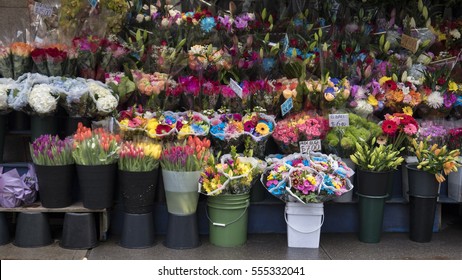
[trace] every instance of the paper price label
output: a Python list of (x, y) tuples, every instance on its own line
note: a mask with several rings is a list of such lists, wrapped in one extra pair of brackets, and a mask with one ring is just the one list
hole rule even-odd
[(332, 127), (345, 127), (349, 126), (349, 115), (347, 114), (329, 114), (329, 126)]
[(42, 3), (36, 2), (35, 1), (34, 8), (34, 13), (35, 13), (42, 16), (47, 17), (48, 17), (52, 16), (53, 12), (53, 10), (52, 6), (47, 5)]
[(229, 85), (231, 88), (235, 93), (238, 97), (242, 99), (243, 91), (242, 87), (240, 87), (240, 86), (235, 80), (231, 79), (230, 78), (230, 83)]
[(322, 150), (321, 149), (321, 140), (319, 139), (315, 139), (317, 140), (301, 141), (299, 143), (300, 153), (304, 153), (307, 154), (312, 151), (314, 152)]
[(290, 111), (293, 107), (293, 102), (292, 98), (288, 98), (281, 106), (281, 110), (282, 116), (283, 116), (290, 112)]
[(286, 33), (283, 39), (283, 53), (285, 54), (287, 52), (289, 45), (289, 41), (288, 34)]
[(417, 52), (419, 45), (419, 40), (416, 38), (409, 36), (405, 34), (402, 34), (401, 41), (401, 46), (404, 48), (409, 50), (414, 53)]

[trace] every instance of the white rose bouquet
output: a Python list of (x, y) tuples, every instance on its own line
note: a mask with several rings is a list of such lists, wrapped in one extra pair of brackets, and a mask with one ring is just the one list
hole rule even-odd
[(112, 90), (106, 85), (98, 81), (92, 80), (87, 80), (87, 84), (89, 88), (90, 96), (94, 102), (97, 110), (96, 114), (100, 116), (106, 116), (113, 112), (117, 108), (118, 104), (118, 96), (114, 94)]
[(59, 97), (54, 88), (47, 84), (38, 84), (33, 86), (28, 96), (28, 103), (32, 110), (32, 114), (37, 114), (41, 116), (53, 114), (56, 111)]

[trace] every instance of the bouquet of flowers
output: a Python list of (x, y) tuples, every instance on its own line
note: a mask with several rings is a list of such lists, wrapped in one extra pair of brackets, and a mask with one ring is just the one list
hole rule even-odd
[(194, 76), (183, 76), (178, 78), (178, 82), (179, 86), (183, 89), (183, 93), (181, 96), (181, 105), (182, 109), (189, 110), (194, 110), (198, 111), (201, 109), (199, 104), (200, 100), (199, 98), (201, 90), (201, 81)]
[(246, 147), (246, 150), (251, 149), (253, 152), (253, 156), (259, 158), (263, 158), (265, 154), (266, 145), (267, 141), (273, 132), (276, 124), (275, 123), (274, 116), (267, 115), (262, 113), (253, 112), (245, 115), (242, 120), (244, 127), (244, 134), (245, 142), (249, 143), (250, 147)]
[(335, 127), (330, 130), (323, 141), (323, 146), (326, 152), (335, 154), (343, 158), (349, 158), (350, 155), (355, 152), (356, 148), (355, 143), (363, 141), (370, 141), (373, 137), (377, 137), (382, 134), (382, 130), (380, 126), (375, 123), (357, 115), (349, 113), (349, 126), (345, 127)]
[(32, 160), (34, 164), (46, 166), (56, 166), (69, 165), (74, 163), (74, 160), (72, 156), (73, 142), (71, 138), (67, 138), (61, 141), (58, 136), (46, 135), (42, 135), (35, 140), (30, 146), (30, 151)]
[(231, 153), (223, 155), (220, 159), (220, 163), (217, 163), (211, 158), (201, 175), (199, 182), (199, 192), (203, 193), (209, 196), (214, 196), (222, 194), (242, 194), (249, 193), (254, 181), (261, 173), (264, 167), (258, 160), (252, 157), (243, 157), (238, 155), (236, 151), (236, 147), (231, 147)]
[(0, 78), (0, 115), (7, 114), (10, 110), (10, 108), (8, 103), (8, 99), (9, 93), (14, 84), (14, 80), (7, 78)]
[(461, 164), (456, 160), (460, 154), (460, 149), (448, 150), (446, 145), (442, 147), (437, 144), (433, 144), (431, 147), (426, 141), (417, 142), (414, 138), (412, 142), (411, 141), (413, 151), (417, 158), (418, 163), (417, 168), (435, 175), (436, 180), (440, 183), (444, 182), (446, 180), (442, 173), (446, 175), (452, 172), (457, 172), (457, 168)]
[(146, 172), (151, 171), (155, 169), (159, 166), (159, 161), (162, 150), (162, 145), (155, 143), (150, 143), (146, 141), (135, 142), (131, 141), (126, 141), (122, 143), (119, 152), (119, 156), (118, 165), (119, 169), (123, 171), (138, 172)]
[(57, 109), (59, 95), (53, 87), (48, 84), (35, 84), (31, 89), (28, 95), (28, 103), (31, 109), (30, 113), (35, 114), (42, 116), (49, 115), (53, 114)]
[(349, 100), (348, 107), (351, 108), (354, 113), (362, 117), (366, 118), (370, 116), (374, 113), (377, 113), (382, 111), (384, 107), (385, 97), (384, 93), (378, 82), (373, 79), (371, 82), (365, 85), (353, 85), (351, 88), (351, 92)]
[(0, 46), (0, 76), (4, 77), (5, 78), (14, 78), (13, 71), (13, 67), (11, 55), (11, 51), (9, 47)]
[(210, 133), (212, 136), (212, 140), (216, 149), (224, 153), (229, 152), (232, 146), (237, 146), (241, 143), (242, 135), (243, 137), (244, 127), (242, 121), (242, 114), (234, 114), (226, 113), (217, 115), (210, 120), (211, 127), (210, 129)]
[(436, 144), (442, 146), (448, 142), (448, 138), (449, 134), (445, 124), (441, 122), (435, 121), (427, 120), (421, 122), (419, 130), (417, 136), (417, 141), (422, 141), (426, 140), (429, 145)]
[(220, 96), (220, 90), (221, 88), (219, 82), (208, 80), (210, 81), (203, 81), (202, 84), (202, 89), (200, 97), (201, 101), (201, 109), (204, 110), (215, 110), (217, 106)]
[(272, 135), (279, 147), (284, 154), (291, 154), (289, 153), (299, 152), (299, 141), (302, 141), (318, 139), (323, 139), (329, 130), (328, 121), (321, 117), (303, 112), (277, 122), (273, 135)]
[(323, 88), (320, 106), (323, 115), (330, 113), (334, 113), (339, 110), (345, 109), (347, 104), (347, 100), (350, 96), (351, 88), (349, 81), (345, 78), (341, 79), (328, 77), (323, 82)]
[(35, 48), (31, 53), (31, 57), (37, 70), (41, 74), (51, 76), (62, 76), (66, 74), (67, 52), (64, 48), (66, 46), (62, 46), (58, 45), (60, 46), (41, 48)]
[(294, 78), (295, 79), (290, 79), (283, 77), (272, 83), (278, 95), (282, 95), (284, 98), (282, 102), (292, 97), (293, 103), (293, 107), (292, 112), (298, 112), (302, 109), (304, 100), (303, 91), (303, 86), (300, 85), (298, 80)]
[(389, 114), (385, 115), (385, 119), (382, 123), (382, 128), (383, 134), (389, 139), (386, 139), (385, 143), (379, 143), (381, 144), (390, 143), (393, 147), (394, 150), (400, 150), (401, 148), (406, 146), (405, 139), (409, 140), (417, 136), (419, 126), (416, 120), (412, 116), (402, 113), (395, 113), (392, 115)]
[(456, 127), (458, 128), (453, 128), (449, 130), (448, 135), (449, 133), (449, 138), (448, 145), (449, 149), (453, 150), (457, 149), (461, 150), (462, 148), (462, 127)]
[(210, 123), (209, 119), (205, 116), (199, 113), (191, 111), (186, 112), (178, 113), (177, 118), (176, 129), (178, 133), (178, 139), (182, 139), (192, 135), (200, 137), (204, 137), (208, 135), (210, 128)]
[(147, 120), (145, 129), (147, 134), (150, 138), (164, 140), (168, 141), (173, 139), (176, 132), (177, 132), (176, 127), (177, 122), (177, 118), (175, 114), (167, 111), (163, 113), (158, 116), (155, 114), (145, 112), (145, 116)]
[(247, 105), (250, 105), (250, 98), (251, 96), (249, 92), (246, 92), (242, 91), (242, 98), (238, 96), (234, 90), (228, 85), (221, 85), (222, 106), (232, 112), (241, 113), (245, 112), (244, 111), (247, 107)]
[(124, 73), (120, 72), (113, 73), (105, 73), (105, 84), (109, 86), (113, 91), (115, 93), (119, 96), (119, 103), (123, 104), (127, 102), (135, 91), (136, 89), (136, 84), (128, 77)]
[(78, 54), (77, 59), (77, 63), (79, 70), (79, 76), (88, 79), (93, 79), (101, 81), (104, 81), (104, 73), (101, 69), (97, 69), (98, 63), (100, 60), (101, 52), (101, 48), (103, 43), (103, 39), (95, 36), (90, 36), (86, 37), (78, 37), (73, 39), (73, 47), (77, 50)]
[(135, 82), (137, 87), (142, 96), (149, 98), (144, 106), (149, 109), (156, 110), (163, 109), (166, 96), (166, 91), (174, 82), (169, 78), (168, 74), (156, 72), (152, 74), (134, 73)]
[(96, 106), (96, 115), (101, 116), (106, 116), (113, 112), (117, 108), (118, 104), (118, 96), (114, 94), (114, 92), (106, 85), (101, 82), (89, 79), (87, 82), (90, 97), (93, 101)]
[(129, 51), (129, 50), (116, 41), (112, 40), (104, 39), (101, 44), (101, 56), (98, 67), (105, 73), (110, 73), (120, 71), (122, 63)]
[(254, 108), (259, 107), (265, 110), (267, 114), (273, 115), (277, 116), (280, 111), (280, 104), (281, 106), (280, 98), (283, 92), (279, 91), (276, 91), (271, 81), (263, 80), (252, 81), (245, 81), (243, 90), (249, 91), (252, 97), (252, 104)]
[(206, 139), (201, 140), (201, 139), (195, 136), (190, 136), (181, 143), (177, 144), (170, 144), (164, 147), (161, 156), (161, 165), (163, 169), (171, 171), (202, 171), (206, 163), (212, 155), (210, 151), (210, 147), (211, 145), (210, 140)]
[(117, 120), (120, 129), (121, 135), (124, 139), (133, 139), (136, 135), (141, 136), (145, 134), (145, 128), (147, 124), (147, 119), (143, 115), (143, 109), (141, 105), (137, 107), (135, 106), (131, 107), (126, 110), (120, 111)]
[[(416, 110), (417, 106), (422, 102), (422, 96), (418, 90), (416, 85), (409, 81), (400, 82), (396, 82), (390, 77), (385, 76), (380, 79), (380, 84), (384, 92), (384, 98), (385, 96), (384, 104), (385, 108), (387, 108), (389, 112), (395, 113), (399, 113), (404, 111), (409, 114)], [(407, 75), (403, 75), (404, 79)]]
[(32, 52), (34, 48), (30, 44), (21, 42), (15, 42), (10, 45), (11, 56), (13, 68), (13, 77), (17, 79), (19, 77), (25, 73), (31, 72), (32, 68), (31, 52)]
[(96, 106), (94, 102), (90, 96), (89, 87), (86, 80), (81, 78), (71, 79), (73, 78), (57, 77), (49, 77), (50, 84), (57, 92), (60, 96), (59, 103), (66, 111), (70, 117), (96, 117)]
[(106, 165), (115, 163), (118, 159), (118, 152), (120, 148), (120, 136), (108, 132), (101, 128), (94, 129), (88, 128), (79, 123), (77, 130), (73, 137), (74, 142), (73, 147), (72, 155), (77, 165)]

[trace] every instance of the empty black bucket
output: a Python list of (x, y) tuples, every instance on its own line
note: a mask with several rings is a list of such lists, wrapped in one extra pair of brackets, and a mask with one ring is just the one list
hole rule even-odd
[(37, 174), (40, 198), (42, 206), (48, 208), (63, 208), (72, 204), (72, 192), (75, 170), (75, 166), (73, 165), (55, 166), (51, 166), (35, 165), (35, 169)]
[(190, 215), (184, 216), (180, 216), (169, 213), (168, 216), (168, 224), (166, 238), (164, 242), (164, 246), (173, 249), (188, 249), (197, 247), (201, 244), (198, 231), (198, 227), (197, 214), (195, 213)]
[(95, 220), (93, 213), (66, 213), (64, 218), (63, 227), (63, 231), (60, 246), (66, 249), (88, 249), (96, 247), (98, 245)]
[(140, 249), (152, 247), (155, 243), (154, 222), (154, 218), (152, 212), (149, 213), (139, 214), (124, 213), (121, 238), (119, 245), (122, 247), (132, 249)]
[(16, 247), (30, 248), (41, 247), (49, 245), (53, 243), (51, 236), (50, 228), (46, 214), (38, 212), (20, 212), (18, 215), (16, 229), (15, 239), (13, 243)]
[(113, 205), (115, 184), (116, 184), (117, 168), (117, 164), (110, 164), (108, 165), (95, 165), (93, 166), (77, 165), (77, 172), (79, 184), (81, 192), (82, 202), (84, 207), (90, 209), (102, 209), (111, 207)]
[(155, 198), (158, 175), (158, 169), (147, 172), (132, 172), (119, 170), (118, 175), (119, 186), (122, 192), (124, 212), (135, 214), (142, 214), (152, 212)]
[(410, 239), (413, 241), (423, 243), (430, 242), (432, 238), (435, 216), (437, 201), (437, 197), (420, 197), (410, 195)]
[(5, 213), (0, 213), (0, 245), (4, 245), (9, 243), (10, 241), (9, 227), (8, 224)]

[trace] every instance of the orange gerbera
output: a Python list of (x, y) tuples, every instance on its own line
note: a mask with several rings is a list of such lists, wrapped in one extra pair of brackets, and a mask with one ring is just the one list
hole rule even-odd
[(415, 106), (419, 105), (422, 101), (422, 99), (420, 93), (417, 92), (413, 90), (412, 89), (409, 93), (409, 94), (412, 98), (411, 102), (410, 103), (411, 106)]

